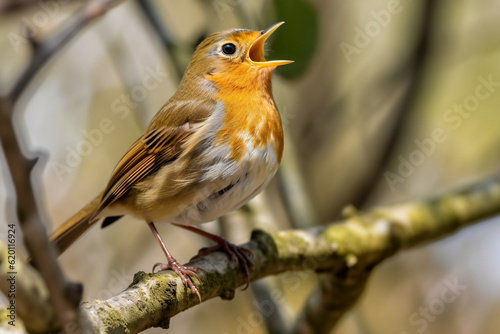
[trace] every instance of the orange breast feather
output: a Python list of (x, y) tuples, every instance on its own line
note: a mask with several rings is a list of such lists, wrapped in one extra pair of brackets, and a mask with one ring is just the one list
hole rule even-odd
[(248, 73), (256, 70), (243, 66), (239, 66), (240, 76), (250, 78), (242, 83), (240, 79), (236, 84), (234, 80), (234, 71), (229, 75), (219, 75), (208, 78), (218, 86), (217, 99), (224, 103), (223, 127), (216, 132), (216, 145), (227, 144), (231, 149), (231, 157), (237, 161), (241, 160), (247, 149), (245, 137), (251, 136), (254, 148), (264, 148), (269, 144), (274, 147), (278, 162), (281, 160), (283, 149), (283, 131), (280, 117), (271, 94), (271, 82), (260, 76), (267, 76), (268, 73)]

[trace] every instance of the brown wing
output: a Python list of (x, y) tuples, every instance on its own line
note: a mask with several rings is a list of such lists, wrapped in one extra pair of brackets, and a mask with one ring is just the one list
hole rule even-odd
[(183, 126), (169, 128), (162, 127), (152, 130), (146, 133), (137, 140), (119, 162), (112, 173), (110, 180), (103, 194), (100, 206), (94, 213), (94, 217), (104, 209), (126, 193), (139, 181), (159, 168), (164, 164), (177, 158), (182, 151), (182, 145), (193, 132), (189, 124), (185, 123)]

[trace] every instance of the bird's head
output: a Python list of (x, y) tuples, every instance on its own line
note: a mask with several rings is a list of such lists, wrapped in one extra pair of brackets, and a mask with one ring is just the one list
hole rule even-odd
[(262, 80), (266, 81), (270, 80), (272, 70), (279, 66), (292, 63), (294, 61), (286, 60), (276, 60), (266, 61), (264, 54), (264, 45), (269, 36), (285, 22), (279, 22), (262, 31), (256, 31), (241, 29), (233, 29), (227, 30), (213, 34), (200, 43), (195, 52), (186, 72), (186, 77), (191, 80), (204, 78), (210, 81), (220, 85), (228, 84), (234, 86), (245, 86), (250, 82), (254, 80)]

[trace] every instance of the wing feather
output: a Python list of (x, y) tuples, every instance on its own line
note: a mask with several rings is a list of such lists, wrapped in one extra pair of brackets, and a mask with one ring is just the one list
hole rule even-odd
[(149, 175), (165, 164), (176, 159), (182, 152), (182, 145), (193, 132), (193, 128), (187, 123), (178, 127), (169, 128), (163, 127), (149, 131), (142, 136), (136, 141), (119, 162), (112, 173), (110, 180), (103, 194), (100, 206), (93, 215), (96, 216), (105, 208), (127, 193), (135, 184)]

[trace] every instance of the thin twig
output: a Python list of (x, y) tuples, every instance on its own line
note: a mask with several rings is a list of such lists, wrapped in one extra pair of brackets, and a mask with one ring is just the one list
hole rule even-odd
[(24, 71), (17, 81), (9, 95), (10, 102), (14, 105), (32, 80), (39, 71), (52, 56), (58, 52), (79, 32), (90, 23), (107, 12), (112, 7), (122, 2), (124, 0), (89, 0), (86, 4), (69, 19), (65, 23), (61, 28), (43, 41), (36, 41), (32, 36), (32, 45), (36, 45), (30, 64)]

